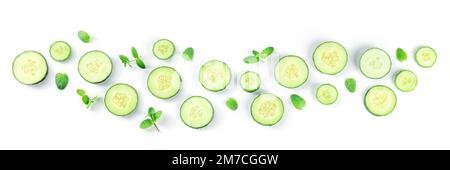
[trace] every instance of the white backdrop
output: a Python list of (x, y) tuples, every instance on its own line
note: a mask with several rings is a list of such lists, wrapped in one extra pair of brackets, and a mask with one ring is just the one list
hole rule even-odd
[[(1, 76), (0, 149), (450, 149), (450, 114), (448, 107), (450, 62), (449, 55), (449, 3), (445, 1), (400, 1), (382, 0), (370, 1), (352, 0), (330, 1), (234, 0), (215, 1), (211, 0), (111, 1), (76, 0), (70, 1), (45, 0), (35, 1), (15, 0), (11, 1), (0, 1), (0, 70)], [(236, 79), (244, 70), (258, 71), (262, 77), (262, 91), (275, 93), (284, 100), (286, 111), (284, 117), (275, 127), (263, 127), (253, 121), (249, 112), (249, 106), (254, 96), (241, 90)], [(119, 82), (129, 83), (138, 90), (140, 103), (136, 112), (128, 117), (117, 117), (107, 111), (102, 100), (89, 110), (85, 108), (75, 90), (82, 87), (89, 94), (103, 96), (109, 86)], [(35, 50), (44, 54), (50, 66), (49, 77), (38, 86), (22, 86), (14, 78), (11, 71), (11, 64), (15, 56), (25, 50)], [(337, 41), (344, 45), (349, 53), (350, 61), (346, 69), (336, 76), (322, 75), (313, 67), (311, 55), (314, 49), (320, 42), (328, 40)], [(306, 84), (296, 89), (286, 89), (277, 84), (273, 77), (273, 64), (279, 57), (287, 54), (299, 55), (306, 60), (310, 69), (310, 78)], [(102, 50), (112, 57), (114, 65), (112, 76), (106, 83), (95, 85), (85, 82), (77, 72), (77, 61), (82, 54), (93, 49)], [(181, 93), (171, 100), (160, 100), (151, 95), (146, 86), (147, 76), (151, 69), (163, 65), (172, 66), (182, 73), (183, 85)], [(183, 124), (178, 115), (179, 106), (189, 95), (201, 95), (210, 99), (216, 111), (214, 120), (208, 127), (198, 130), (189, 128)], [(202, 88), (197, 78), (200, 65), (210, 59), (220, 59), (229, 65), (233, 73), (233, 81), (225, 92), (218, 93), (209, 92)], [(393, 60), (393, 68), (388, 76), (381, 80), (370, 80), (363, 77), (356, 65), (356, 60), (368, 47), (379, 47), (385, 49)], [(376, 117), (367, 112), (363, 105), (363, 95), (369, 86), (384, 83), (395, 90), (398, 100), (397, 107), (391, 115), (384, 117)], [(408, 94), (395, 89), (392, 82), (392, 74), (400, 68), (412, 69), (418, 75), (419, 83), (415, 91)], [(429, 69), (420, 68), (412, 58), (413, 51), (422, 44), (432, 46), (438, 52), (438, 60), (434, 67)], [(152, 43), (160, 38), (167, 38), (173, 41), (179, 50), (171, 61), (158, 61), (151, 53)], [(321, 83), (332, 83), (338, 88), (340, 95), (337, 103), (331, 106), (320, 105), (314, 98), (314, 88)], [(67, 63), (54, 62), (48, 55), (49, 45), (56, 40), (66, 40), (72, 47), (75, 53)], [(124, 68), (118, 59), (119, 54), (129, 54), (131, 46), (136, 47), (149, 67), (145, 70)], [(157, 133), (155, 129), (143, 130), (138, 127), (149, 105), (165, 112), (159, 123), (162, 133)], [(241, 59), (250, 54), (252, 49), (261, 50), (268, 46), (274, 46), (276, 52), (270, 61), (256, 65), (245, 65)], [(67, 72), (70, 78), (68, 87), (63, 91), (59, 91), (54, 84), (55, 72)], [(288, 99), (293, 92), (306, 98), (307, 106), (301, 111), (295, 110)], [(357, 92), (353, 94), (345, 91), (344, 80), (347, 76), (357, 79)], [(189, 46), (195, 47), (195, 56), (193, 62), (188, 62), (183, 59), (180, 51)], [(229, 97), (237, 98), (240, 105), (237, 111), (229, 111), (223, 102)], [(403, 47), (409, 55), (409, 59), (402, 63), (395, 60), (396, 47)], [(79, 29), (87, 30), (93, 38), (90, 44), (83, 43), (76, 37)]]

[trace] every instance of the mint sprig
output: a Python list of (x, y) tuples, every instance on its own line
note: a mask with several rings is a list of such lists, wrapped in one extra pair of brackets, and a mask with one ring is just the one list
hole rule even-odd
[(79, 96), (81, 96), (82, 101), (86, 106), (87, 109), (89, 109), (92, 105), (98, 98), (98, 96), (96, 96), (92, 98), (89, 97), (85, 92), (85, 90), (81, 89), (77, 89), (76, 92)]
[(153, 107), (149, 107), (147, 114), (145, 117), (145, 118), (140, 124), (140, 128), (142, 129), (146, 129), (152, 127), (150, 126), (155, 126), (155, 127), (158, 132), (160, 131), (156, 123), (159, 118), (161, 117), (162, 113), (162, 111), (156, 111)]
[(243, 61), (247, 64), (250, 64), (257, 63), (265, 59), (266, 59), (273, 53), (274, 49), (273, 47), (268, 47), (259, 52), (255, 50), (252, 51), (252, 55), (245, 57)]
[(131, 50), (132, 55), (134, 59), (135, 60), (131, 60), (126, 56), (121, 54), (120, 56), (119, 54), (119, 58), (124, 65), (124, 67), (128, 67), (127, 66), (131, 67), (133, 66), (129, 63), (135, 62), (138, 67), (142, 69), (145, 69), (146, 67), (145, 63), (143, 61), (140, 57), (135, 47), (132, 47)]

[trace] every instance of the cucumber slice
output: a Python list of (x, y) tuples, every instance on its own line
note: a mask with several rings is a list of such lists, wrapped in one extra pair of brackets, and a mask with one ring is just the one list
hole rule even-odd
[(261, 80), (259, 74), (255, 72), (251, 71), (247, 71), (242, 74), (240, 78), (240, 85), (243, 90), (247, 92), (253, 92), (257, 91), (260, 87), (261, 83)]
[(256, 97), (253, 101), (251, 105), (251, 114), (254, 120), (258, 123), (265, 126), (270, 126), (274, 125), (279, 122), (282, 118), (284, 113), (284, 106), (282, 100), (277, 96), (273, 94), (269, 93), (263, 93)]
[(386, 86), (382, 85), (377, 85), (372, 87), (367, 91), (365, 95), (364, 102), (366, 109), (371, 113), (376, 116), (384, 116), (390, 114), (394, 109), (396, 105), (397, 100), (394, 91), (390, 88)]
[(174, 96), (180, 91), (181, 87), (182, 80), (180, 76), (176, 70), (170, 67), (164, 66), (156, 68), (152, 70), (148, 77), (147, 84), (147, 86), (152, 95), (154, 95), (154, 96), (162, 99), (166, 99), (170, 98)]
[(56, 61), (62, 62), (67, 60), (70, 58), (71, 54), (71, 46), (67, 43), (63, 41), (55, 41), (50, 47), (49, 52), (51, 57)]
[(319, 86), (316, 91), (316, 97), (319, 102), (325, 105), (330, 105), (334, 103), (338, 98), (338, 92), (334, 85), (328, 84), (323, 84)]
[(167, 60), (171, 58), (174, 55), (175, 51), (175, 47), (173, 43), (170, 40), (166, 39), (160, 39), (154, 43), (153, 48), (152, 50), (155, 57), (162, 60)]
[(379, 79), (385, 77), (390, 71), (392, 63), (391, 62), (390, 56), (384, 50), (377, 48), (372, 48), (365, 51), (365, 52), (360, 59), (360, 69), (364, 76), (365, 76), (372, 79)]
[(297, 56), (293, 55), (289, 55), (281, 58), (280, 59), (276, 65), (275, 70), (275, 77), (278, 83), (283, 86), (289, 88), (295, 88), (300, 86), (305, 83), (308, 77), (309, 71), (307, 65), (303, 59)]
[(115, 115), (120, 116), (125, 116), (130, 114), (137, 108), (138, 102), (138, 95), (136, 89), (131, 86), (127, 84), (119, 83), (110, 87), (107, 91), (105, 95), (104, 100), (105, 105), (109, 112), (110, 112)]
[(48, 71), (48, 66), (45, 58), (39, 53), (35, 51), (25, 51), (18, 55), (13, 62), (12, 66), (13, 74), (16, 80), (23, 84), (28, 85), (32, 85), (37, 84), (41, 82), (46, 78)]
[(203, 87), (208, 90), (214, 92), (222, 91), (223, 90), (227, 87), (230, 82), (231, 78), (231, 72), (229, 68), (224, 62), (217, 60), (210, 60), (201, 66), (199, 74), (199, 80)]
[(424, 68), (428, 68), (431, 67), (435, 64), (437, 59), (437, 55), (434, 49), (430, 47), (426, 46), (423, 46), (418, 49), (415, 54), (415, 59), (418, 65)]
[(112, 72), (112, 66), (113, 68), (112, 62), (109, 56), (103, 52), (101, 51), (93, 50), (95, 51), (90, 51), (84, 54), (80, 59), (78, 65), (78, 71), (82, 78), (88, 82), (90, 83), (94, 83), (94, 84), (103, 82), (108, 79)]
[(340, 44), (336, 42), (330, 41), (326, 42), (324, 42), (319, 45), (315, 50), (313, 54), (313, 58), (314, 64), (317, 70), (322, 73), (330, 75), (334, 75), (339, 73), (346, 67), (348, 59), (348, 55), (346, 49)]
[(417, 85), (418, 81), (417, 77), (415, 73), (409, 70), (402, 70), (396, 73), (394, 81), (395, 82), (395, 86), (401, 91), (406, 92), (410, 92), (414, 90)]
[(208, 125), (212, 120), (214, 116), (214, 109), (209, 100), (203, 97), (199, 96), (192, 96), (190, 97), (184, 101), (180, 108), (180, 117), (184, 124), (192, 128), (199, 129), (197, 128), (202, 128)]

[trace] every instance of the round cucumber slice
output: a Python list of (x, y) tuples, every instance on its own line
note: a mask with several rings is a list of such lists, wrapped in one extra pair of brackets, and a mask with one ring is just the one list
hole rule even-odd
[(424, 68), (428, 68), (433, 66), (436, 62), (437, 58), (437, 55), (434, 49), (430, 47), (426, 46), (422, 47), (421, 47), (416, 51), (415, 55), (415, 59), (418, 65)]
[(167, 60), (171, 58), (174, 55), (175, 51), (175, 47), (173, 43), (170, 40), (166, 39), (160, 39), (154, 43), (153, 48), (152, 50), (155, 57), (162, 60)]
[(365, 52), (360, 59), (360, 69), (364, 76), (365, 76), (372, 79), (380, 79), (386, 76), (390, 71), (392, 63), (391, 62), (390, 56), (384, 50), (377, 48), (372, 48), (365, 51)]
[(127, 84), (119, 83), (110, 87), (107, 91), (105, 95), (104, 100), (105, 105), (109, 112), (110, 112), (115, 115), (120, 116), (125, 116), (130, 114), (137, 108), (138, 102), (138, 95), (136, 89), (131, 86)]
[(183, 123), (189, 127), (197, 129), (202, 128), (208, 125), (212, 120), (214, 116), (214, 109), (209, 100), (203, 97), (199, 96), (192, 96), (190, 97), (184, 101), (180, 108), (180, 116)]
[(49, 52), (51, 57), (56, 61), (62, 62), (67, 60), (70, 58), (71, 54), (71, 47), (67, 42), (61, 41), (55, 41), (50, 47)]
[(395, 82), (395, 86), (401, 91), (406, 92), (410, 92), (414, 90), (417, 85), (418, 81), (417, 77), (415, 73), (409, 70), (402, 70), (396, 73), (394, 81)]
[(180, 76), (176, 70), (170, 67), (164, 66), (156, 68), (152, 70), (148, 77), (147, 84), (147, 86), (152, 95), (154, 95), (154, 96), (162, 99), (166, 99), (170, 98), (174, 96), (180, 91), (181, 87), (182, 80)]
[(284, 113), (284, 106), (282, 100), (277, 96), (273, 94), (269, 93), (263, 93), (256, 97), (253, 101), (251, 105), (251, 114), (254, 120), (258, 123), (265, 126), (270, 126), (274, 125), (279, 122), (282, 118)]
[(37, 84), (41, 82), (46, 78), (48, 71), (48, 66), (45, 58), (39, 53), (35, 51), (25, 51), (18, 55), (13, 62), (12, 67), (13, 74), (16, 80), (23, 84), (28, 85), (32, 85)]
[(393, 90), (386, 86), (381, 85), (377, 85), (372, 87), (367, 91), (365, 95), (364, 102), (366, 109), (371, 113), (376, 116), (384, 116), (389, 114), (394, 110), (397, 101), (396, 96)]
[(326, 42), (324, 42), (319, 45), (315, 50), (313, 54), (313, 59), (316, 69), (322, 73), (330, 75), (334, 75), (339, 73), (346, 67), (348, 59), (348, 55), (346, 49), (340, 44), (336, 42), (330, 41)]
[(231, 78), (231, 72), (229, 68), (224, 62), (217, 60), (210, 60), (201, 66), (199, 74), (199, 80), (203, 87), (208, 90), (214, 92), (222, 91), (223, 90), (227, 87), (230, 82)]
[(328, 84), (323, 84), (319, 86), (316, 91), (316, 97), (319, 102), (325, 105), (330, 105), (334, 103), (338, 98), (338, 92), (334, 85)]
[(261, 80), (259, 74), (255, 72), (251, 71), (247, 71), (242, 74), (240, 78), (240, 85), (243, 90), (247, 92), (253, 92), (257, 91), (260, 87), (261, 83)]
[(287, 55), (289, 56), (282, 57), (278, 62), (275, 67), (275, 77), (278, 83), (283, 86), (289, 88), (295, 88), (300, 86), (305, 83), (308, 77), (309, 71), (306, 62), (301, 58), (297, 56), (291, 55)]
[(78, 65), (78, 71), (82, 78), (88, 82), (90, 83), (94, 83), (94, 84), (103, 82), (108, 79), (112, 72), (112, 66), (113, 68), (112, 62), (109, 56), (103, 52), (95, 50), (94, 51), (90, 51), (84, 54), (80, 59)]

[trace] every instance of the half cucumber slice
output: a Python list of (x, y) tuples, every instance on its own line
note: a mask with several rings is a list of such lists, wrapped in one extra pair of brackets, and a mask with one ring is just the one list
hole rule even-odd
[(365, 76), (372, 79), (379, 79), (385, 77), (390, 71), (392, 63), (391, 62), (390, 56), (384, 50), (377, 48), (372, 48), (365, 51), (365, 52), (360, 59), (360, 64), (359, 62), (360, 69), (364, 76)]
[(152, 95), (154, 95), (154, 96), (162, 99), (166, 99), (170, 98), (174, 96), (178, 93), (181, 88), (182, 79), (176, 70), (170, 67), (164, 66), (156, 68), (152, 70), (148, 77), (147, 84), (147, 86)]
[(386, 86), (381, 85), (377, 85), (372, 87), (367, 91), (365, 95), (364, 102), (366, 109), (371, 113), (376, 116), (384, 116), (389, 114), (394, 110), (397, 101), (396, 96), (392, 89)]
[(13, 62), (12, 66), (13, 74), (16, 80), (23, 84), (28, 85), (32, 85), (37, 84), (41, 82), (46, 78), (48, 71), (48, 66), (45, 58), (39, 53), (35, 51), (25, 51), (18, 55)]
[(275, 78), (279, 84), (285, 87), (290, 88), (295, 88), (300, 86), (305, 83), (308, 77), (309, 71), (307, 65), (303, 59), (297, 56), (291, 55), (287, 55), (289, 56), (282, 57), (278, 62), (275, 67)]
[(184, 124), (188, 126), (188, 127), (195, 128), (195, 129), (202, 128), (208, 125), (212, 120), (214, 116), (214, 109), (209, 100), (203, 97), (199, 96), (194, 96), (190, 97), (184, 101), (180, 108), (180, 117)]
[(415, 59), (418, 65), (424, 68), (428, 68), (433, 66), (436, 62), (437, 58), (437, 55), (434, 49), (430, 47), (426, 46), (422, 47), (421, 47), (416, 51), (415, 55)]
[(62, 62), (67, 60), (70, 58), (71, 54), (71, 47), (67, 42), (61, 41), (55, 41), (50, 47), (49, 52), (51, 57), (56, 61)]
[(338, 92), (334, 85), (328, 84), (322, 84), (317, 88), (316, 95), (317, 100), (321, 103), (325, 105), (330, 105), (334, 103), (338, 98)]
[(284, 113), (284, 106), (282, 100), (277, 96), (273, 94), (269, 93), (263, 93), (255, 98), (252, 103), (251, 106), (251, 114), (254, 120), (258, 123), (265, 126), (270, 126), (274, 125), (279, 122), (282, 118)]
[(120, 116), (125, 116), (130, 114), (137, 108), (138, 102), (138, 95), (136, 90), (131, 86), (127, 84), (119, 83), (110, 87), (107, 91), (105, 95), (104, 100), (105, 105), (109, 112), (110, 112), (115, 115)]
[(417, 85), (418, 81), (417, 77), (415, 73), (409, 70), (401, 70), (395, 74), (394, 82), (396, 87), (401, 91), (406, 92), (410, 92), (414, 90)]
[(224, 62), (217, 60), (210, 60), (201, 66), (199, 74), (199, 80), (203, 87), (208, 90), (214, 92), (222, 91), (223, 90), (227, 87), (230, 82), (231, 78), (231, 72), (229, 68)]
[(319, 45), (315, 50), (313, 54), (313, 58), (314, 64), (318, 71), (325, 74), (332, 75), (338, 74), (340, 72), (344, 69), (347, 64), (348, 59), (348, 55), (346, 49), (340, 44), (336, 42), (330, 41), (326, 42), (324, 42)]
[(240, 78), (240, 85), (243, 90), (247, 92), (254, 92), (258, 90), (260, 88), (261, 82), (260, 75), (259, 77), (258, 73), (251, 71), (247, 71), (242, 74)]
[(171, 58), (175, 52), (175, 47), (173, 43), (170, 40), (166, 39), (160, 39), (154, 43), (153, 48), (152, 50), (155, 57), (162, 60), (167, 60)]
[(112, 62), (109, 56), (103, 52), (101, 51), (93, 50), (95, 51), (90, 51), (84, 54), (80, 59), (78, 65), (78, 71), (82, 78), (87, 81), (87, 82), (96, 84), (99, 83), (103, 82), (108, 79), (112, 72), (112, 66), (113, 68)]

